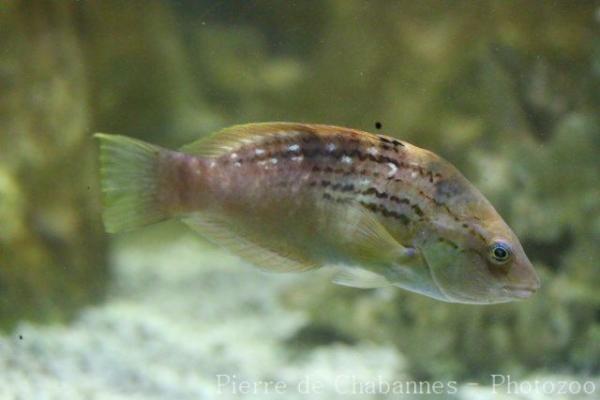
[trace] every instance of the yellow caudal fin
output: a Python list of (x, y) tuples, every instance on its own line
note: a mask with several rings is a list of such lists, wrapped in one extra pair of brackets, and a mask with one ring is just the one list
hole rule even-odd
[(104, 210), (103, 217), (106, 231), (112, 233), (129, 230), (166, 219), (168, 216), (159, 203), (157, 193), (158, 189), (158, 166), (160, 153), (165, 150), (157, 146), (135, 139), (123, 136), (97, 133), (93, 136), (100, 141), (100, 160), (101, 182)]

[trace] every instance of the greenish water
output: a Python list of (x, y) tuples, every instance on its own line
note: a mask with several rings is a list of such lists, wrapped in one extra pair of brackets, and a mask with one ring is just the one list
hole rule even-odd
[[(600, 393), (600, 156), (600, 3), (557, 1), (408, 2), (366, 1), (245, 2), (175, 1), (40, 1), (0, 1), (0, 295), (0, 397), (9, 399), (82, 398), (116, 399), (341, 398), (403, 398), (510, 399), (597, 398)], [(173, 148), (232, 124), (276, 120), (335, 124), (391, 135), (436, 152), (454, 164), (484, 193), (514, 230), (542, 279), (542, 289), (526, 301), (484, 307), (446, 304), (395, 289), (359, 290), (332, 285), (328, 270), (298, 275), (265, 274), (207, 243), (175, 222), (114, 236), (105, 235), (101, 224), (96, 145), (92, 132), (121, 133)]]

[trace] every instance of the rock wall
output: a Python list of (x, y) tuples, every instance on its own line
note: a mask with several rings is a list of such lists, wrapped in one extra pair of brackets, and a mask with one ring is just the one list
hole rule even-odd
[(105, 252), (106, 243), (100, 222), (94, 147), (90, 137), (89, 85), (87, 81), (85, 64), (76, 27), (76, 9), (73, 2), (50, 2), (40, 1), (4, 1), (0, 6), (0, 180), (0, 328), (9, 328), (19, 319), (55, 321), (71, 316), (81, 305), (100, 300), (105, 290), (108, 274)]

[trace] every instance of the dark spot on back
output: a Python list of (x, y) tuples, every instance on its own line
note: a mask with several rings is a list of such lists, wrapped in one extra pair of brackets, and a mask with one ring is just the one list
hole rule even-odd
[(411, 207), (416, 214), (420, 217), (422, 217), (424, 214), (420, 207), (418, 205), (414, 204), (412, 204)]
[(451, 198), (457, 195), (462, 194), (465, 190), (464, 186), (456, 179), (447, 179), (438, 181), (435, 185), (435, 197), (440, 200), (444, 201), (443, 200)]
[(384, 136), (379, 135), (378, 137), (381, 142), (389, 144), (393, 144), (393, 142)]
[(442, 237), (438, 237), (438, 242), (442, 242), (447, 244), (456, 249), (460, 248), (459, 247), (457, 244), (449, 240)]

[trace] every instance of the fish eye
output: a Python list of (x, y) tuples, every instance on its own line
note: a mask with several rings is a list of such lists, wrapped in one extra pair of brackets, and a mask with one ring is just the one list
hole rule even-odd
[(509, 245), (503, 242), (495, 242), (490, 248), (490, 258), (493, 263), (499, 265), (505, 264), (511, 257), (512, 253)]

